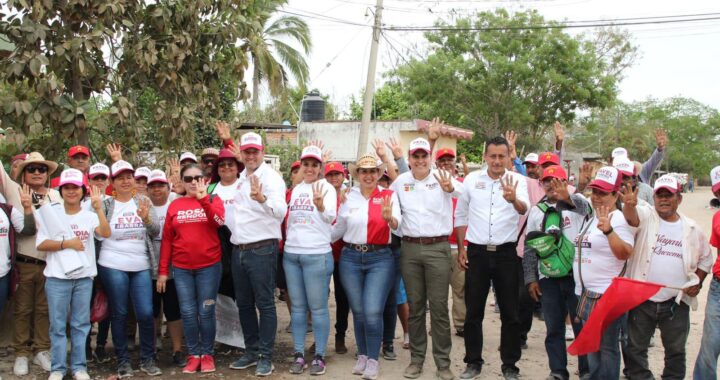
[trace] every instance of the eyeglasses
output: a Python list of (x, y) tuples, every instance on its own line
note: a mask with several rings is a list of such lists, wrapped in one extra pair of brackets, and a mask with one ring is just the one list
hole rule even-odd
[(30, 165), (25, 168), (25, 172), (32, 173), (38, 173), (43, 174), (47, 172), (48, 171), (48, 167), (43, 165)]
[(222, 161), (216, 165), (220, 168), (227, 167), (229, 168), (237, 166), (236, 165), (236, 163), (232, 161)]
[(93, 180), (100, 181), (104, 181), (108, 179), (109, 178), (105, 175), (97, 175), (90, 179)]
[(196, 176), (183, 176), (183, 182), (187, 183), (191, 183), (194, 181), (200, 182), (205, 177), (202, 175), (198, 175)]

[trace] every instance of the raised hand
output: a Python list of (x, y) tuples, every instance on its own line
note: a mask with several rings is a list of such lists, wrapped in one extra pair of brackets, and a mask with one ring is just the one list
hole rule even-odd
[(624, 184), (624, 191), (622, 194), (622, 202), (624, 206), (631, 207), (636, 207), (638, 203), (638, 198), (639, 186), (634, 191), (630, 184)]
[(32, 191), (28, 185), (24, 184), (23, 186), (18, 188), (20, 200), (22, 207), (26, 214), (32, 211)]
[(260, 203), (264, 203), (268, 198), (263, 194), (263, 188), (262, 184), (257, 176), (251, 175), (249, 177), (251, 188), (250, 194), (250, 198)]
[(320, 181), (316, 181), (312, 186), (313, 198), (313, 202), (315, 206), (319, 212), (324, 212), (325, 209), (324, 204), (324, 198), (328, 190), (323, 191), (323, 183)]
[(181, 166), (178, 158), (169, 158), (168, 163), (167, 174), (171, 176), (174, 175), (179, 175), (181, 168)]
[(97, 212), (102, 212), (102, 191), (96, 186), (92, 186), (90, 189), (90, 193), (91, 207)]
[(386, 146), (390, 149), (393, 155), (394, 160), (398, 160), (402, 157), (403, 153), (401, 146), (398, 141), (394, 138), (390, 138), (390, 142), (386, 142)]
[(429, 141), (434, 141), (438, 139), (440, 137), (440, 133), (441, 129), (445, 124), (444, 120), (440, 120), (439, 116), (434, 118), (433, 118), (428, 127), (428, 133), (427, 133)]
[(463, 165), (468, 163), (467, 162), (466, 156), (463, 152), (461, 155), (460, 153), (460, 161)]
[(311, 140), (306, 144), (306, 148), (308, 146), (315, 146), (321, 149), (322, 150), (324, 150), (325, 147), (323, 142), (322, 141), (318, 139), (313, 139), (315, 140)]
[(390, 195), (388, 195), (384, 197), (382, 201), (381, 214), (383, 218), (386, 222), (391, 223), (393, 219), (392, 210), (393, 203)]
[(441, 186), (442, 190), (448, 193), (452, 193), (454, 191), (454, 187), (452, 181), (452, 174), (448, 171), (442, 170), (438, 170), (438, 172), (433, 174), (435, 178)]
[(206, 195), (207, 197), (207, 189), (208, 187), (207, 180), (203, 178), (204, 179), (200, 179), (197, 183), (197, 187), (196, 197), (198, 200), (203, 199)]
[(234, 144), (230, 146), (229, 149), (234, 156), (237, 161), (242, 162), (242, 152), (239, 146)]
[(504, 136), (507, 141), (508, 141), (510, 158), (513, 159), (517, 157), (516, 146), (517, 135), (515, 131), (509, 130), (511, 131), (506, 131)]
[(516, 200), (516, 192), (519, 181), (515, 181), (512, 175), (508, 175), (500, 180), (503, 191), (503, 198), (509, 203), (514, 203)]
[(589, 183), (591, 179), (593, 169), (591, 164), (586, 162), (580, 167), (579, 172), (579, 182), (585, 183)]
[(556, 142), (560, 142), (564, 140), (565, 136), (565, 132), (563, 127), (560, 123), (559, 121), (555, 121), (554, 126), (553, 124), (555, 138)]
[(322, 156), (323, 162), (328, 162), (331, 160), (332, 156), (332, 150), (328, 149), (324, 151)]
[(352, 189), (352, 187), (349, 187), (349, 186), (344, 189), (337, 195), (339, 195), (341, 204), (345, 202), (346, 201), (349, 194)]
[(375, 139), (372, 143), (372, 145), (374, 149), (376, 154), (381, 161), (386, 162), (387, 162), (387, 153), (385, 149), (385, 143), (380, 139)]
[(62, 245), (64, 249), (73, 249), (77, 251), (84, 251), (85, 249), (84, 245), (80, 239), (76, 237), (71, 239), (63, 241)]
[(233, 137), (231, 137), (230, 128), (229, 124), (223, 121), (216, 121), (215, 124), (215, 128), (217, 136), (223, 141), (229, 140)]
[(552, 178), (550, 185), (551, 189), (555, 191), (558, 200), (567, 201), (570, 197), (567, 184), (560, 180), (556, 178)]
[(655, 132), (656, 143), (657, 147), (660, 151), (664, 149), (666, 145), (668, 140), (666, 132), (662, 129), (656, 129)]
[(112, 162), (116, 162), (120, 160), (122, 160), (122, 146), (116, 143), (111, 143), (106, 146), (106, 148), (107, 152)]
[(597, 227), (600, 231), (606, 234), (612, 230), (611, 221), (612, 217), (607, 206), (601, 206), (596, 209), (597, 213), (598, 222)]
[(143, 222), (148, 223), (149, 221), (149, 211), (151, 206), (150, 202), (148, 198), (143, 197), (138, 199), (137, 214), (143, 221)]

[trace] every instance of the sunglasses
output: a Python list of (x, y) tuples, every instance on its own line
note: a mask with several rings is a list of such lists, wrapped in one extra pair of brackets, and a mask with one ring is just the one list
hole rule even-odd
[(203, 159), (202, 162), (207, 165), (211, 164), (215, 162), (215, 159), (209, 158), (207, 159)]
[(91, 178), (91, 180), (104, 181), (108, 179), (109, 178), (105, 175), (98, 175)]
[(25, 172), (32, 173), (38, 173), (43, 174), (47, 172), (48, 171), (48, 167), (43, 165), (30, 165), (25, 168)]
[(198, 175), (196, 176), (183, 176), (183, 182), (187, 183), (191, 183), (194, 181), (200, 182), (200, 181), (204, 179), (204, 176), (202, 175)]
[(226, 167), (230, 168), (231, 167), (235, 167), (236, 165), (236, 163), (232, 161), (222, 161), (216, 165), (220, 168)]

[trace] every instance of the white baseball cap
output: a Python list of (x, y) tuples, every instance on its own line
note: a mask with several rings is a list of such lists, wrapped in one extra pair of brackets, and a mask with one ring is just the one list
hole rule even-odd
[(597, 189), (602, 191), (608, 193), (619, 190), (620, 180), (620, 173), (616, 168), (608, 166), (600, 168), (597, 172), (594, 180), (589, 183), (588, 187)]
[(147, 184), (149, 185), (156, 182), (166, 183), (167, 185), (168, 181), (166, 175), (162, 170), (161, 170), (156, 169), (151, 171), (149, 175)]
[(416, 151), (421, 150), (425, 151), (429, 154), (431, 153), (431, 149), (430, 144), (426, 139), (422, 138), (417, 138), (411, 142), (409, 146), (409, 154), (411, 155), (415, 153)]
[(319, 147), (311, 145), (306, 147), (302, 150), (302, 151), (300, 159), (302, 160), (308, 158), (312, 158), (317, 160), (322, 163), (323, 162), (322, 157), (322, 151)]
[(151, 170), (147, 167), (140, 167), (135, 170), (134, 176), (136, 179), (141, 177), (145, 177), (148, 180), (151, 174)]
[(125, 171), (129, 171), (134, 172), (134, 169), (132, 165), (126, 161), (122, 160), (120, 160), (112, 164), (111, 171), (111, 175), (113, 178)]
[(666, 189), (672, 193), (676, 193), (680, 191), (680, 187), (677, 178), (673, 176), (667, 174), (660, 177), (655, 181), (653, 189), (655, 193), (661, 189)]
[(618, 156), (613, 159), (613, 165), (622, 175), (630, 177), (636, 174), (635, 171), (635, 166), (632, 161), (631, 161), (625, 156)]
[(240, 149), (243, 150), (254, 148), (263, 151), (262, 137), (258, 134), (253, 132), (249, 132), (242, 135), (240, 141)]
[(530, 154), (526, 155), (525, 159), (522, 164), (529, 163), (537, 165), (539, 161), (539, 155), (536, 153), (528, 153)]
[(611, 156), (613, 159), (619, 156), (628, 156), (628, 153), (626, 149), (621, 147), (617, 147), (612, 151)]
[(104, 175), (108, 177), (110, 177), (110, 169), (104, 164), (100, 163), (96, 163), (89, 168), (88, 177), (92, 179), (96, 176), (100, 175)]
[(196, 155), (190, 152), (183, 152), (180, 156), (179, 162), (180, 160), (181, 164), (184, 160), (191, 160), (195, 163), (199, 162), (198, 161)]
[(711, 170), (710, 175), (712, 187), (712, 192), (717, 192), (720, 188), (720, 166), (716, 166)]
[(82, 188), (83, 184), (83, 173), (76, 169), (66, 169), (61, 173), (58, 187), (61, 187), (67, 184), (72, 184)]

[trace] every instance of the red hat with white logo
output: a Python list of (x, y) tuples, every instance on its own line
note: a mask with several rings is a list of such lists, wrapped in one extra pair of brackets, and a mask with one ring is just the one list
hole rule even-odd
[(70, 148), (67, 153), (67, 157), (70, 158), (76, 156), (74, 155), (83, 154), (89, 156), (90, 154), (89, 149), (86, 147), (81, 145), (77, 145)]
[(541, 180), (544, 180), (548, 178), (554, 178), (563, 180), (567, 180), (568, 178), (566, 171), (562, 167), (558, 165), (553, 165), (555, 166), (550, 166), (544, 169), (542, 175)]
[(131, 164), (126, 161), (122, 160), (120, 160), (112, 164), (111, 169), (111, 175), (113, 179), (123, 172), (128, 171), (133, 172), (134, 174), (134, 169)]
[(96, 163), (90, 167), (88, 172), (88, 176), (90, 179), (94, 178), (99, 175), (105, 175), (106, 177), (110, 177), (110, 169), (104, 164), (100, 163)]
[(711, 170), (710, 175), (712, 187), (712, 192), (716, 192), (720, 190), (720, 166), (716, 166)]
[(345, 170), (343, 166), (340, 162), (330, 162), (325, 165), (324, 175), (328, 176), (327, 175), (334, 172), (338, 173), (345, 174)]
[(539, 157), (537, 153), (529, 153), (525, 158), (525, 159), (523, 162), (523, 164), (532, 163), (530, 164), (538, 165), (539, 159)]
[(425, 151), (428, 155), (429, 154), (431, 153), (431, 149), (430, 144), (426, 139), (422, 138), (418, 138), (410, 142), (409, 149), (409, 154), (411, 155), (415, 153), (416, 151), (421, 150)]
[(147, 167), (140, 167), (135, 170), (134, 177), (137, 179), (143, 177), (147, 178), (145, 179), (148, 180), (151, 174), (151, 170)]
[(163, 183), (167, 184), (168, 182), (166, 175), (162, 170), (157, 169), (153, 170), (152, 170), (149, 176), (147, 184), (149, 185), (153, 183)]
[(313, 145), (309, 145), (303, 149), (301, 155), (300, 160), (303, 160), (309, 158), (315, 159), (320, 162), (322, 163), (323, 162), (322, 157), (322, 150), (318, 147)]
[(456, 157), (456, 154), (454, 150), (449, 148), (441, 148), (443, 149), (439, 149), (436, 153), (435, 160), (439, 160), (441, 158), (445, 156), (450, 156), (454, 158)]
[(249, 132), (242, 135), (240, 141), (240, 149), (245, 150), (253, 148), (261, 151), (263, 150), (262, 137), (258, 134), (253, 132)]
[(68, 184), (77, 185), (75, 186), (82, 187), (84, 184), (83, 173), (76, 169), (66, 169), (61, 173), (58, 188)]
[(619, 171), (616, 168), (608, 166), (600, 168), (597, 172), (594, 180), (589, 183), (588, 187), (602, 191), (608, 193), (613, 192), (618, 190), (621, 182), (621, 179)]
[(661, 189), (665, 189), (669, 191), (674, 194), (679, 192), (682, 189), (676, 177), (667, 174), (658, 178), (655, 182), (653, 188), (655, 194)]
[(548, 163), (552, 163), (554, 165), (561, 165), (559, 157), (557, 154), (550, 152), (544, 152), (539, 156), (538, 163), (541, 166)]
[(635, 169), (635, 165), (625, 156), (618, 156), (613, 159), (613, 166), (624, 176), (631, 177), (636, 175)]

